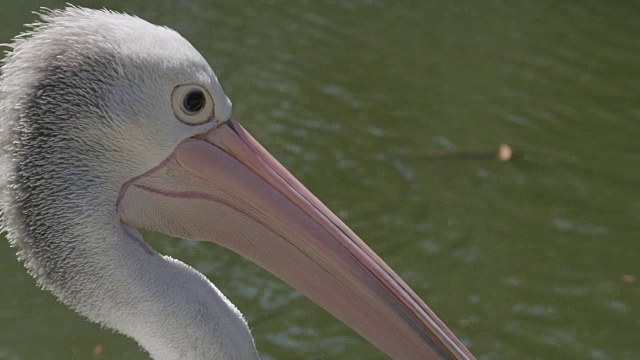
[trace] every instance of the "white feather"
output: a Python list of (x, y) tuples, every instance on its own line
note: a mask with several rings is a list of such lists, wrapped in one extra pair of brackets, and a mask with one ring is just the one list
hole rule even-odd
[[(53, 292), (60, 300), (88, 318), (134, 338), (156, 359), (242, 359), (258, 357), (246, 322), (236, 308), (202, 275), (184, 263), (156, 253), (137, 240), (140, 234), (120, 223), (115, 205), (122, 185), (128, 180), (145, 172), (165, 159), (182, 140), (212, 128), (230, 117), (231, 105), (213, 72), (199, 53), (175, 31), (153, 25), (138, 18), (109, 11), (68, 7), (63, 10), (44, 10), (40, 22), (13, 41), (3, 62), (0, 83), (0, 206), (3, 215), (2, 227), (29, 271), (43, 288)], [(207, 87), (215, 100), (216, 122), (191, 127), (175, 120), (168, 94), (176, 85), (194, 83)]]

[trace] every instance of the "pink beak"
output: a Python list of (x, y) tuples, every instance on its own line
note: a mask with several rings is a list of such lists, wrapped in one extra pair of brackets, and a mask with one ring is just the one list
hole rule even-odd
[(472, 355), (456, 337), (388, 265), (381, 259), (354, 233), (284, 168), (235, 120), (229, 120), (208, 133), (185, 141), (176, 148), (174, 156), (155, 170), (134, 181), (125, 192), (145, 203), (145, 210), (134, 205), (122, 207), (135, 209), (123, 213), (123, 220), (129, 224), (163, 232), (177, 237), (215, 242), (249, 259), (277, 276), (323, 307), (389, 356), (398, 359), (473, 359)]

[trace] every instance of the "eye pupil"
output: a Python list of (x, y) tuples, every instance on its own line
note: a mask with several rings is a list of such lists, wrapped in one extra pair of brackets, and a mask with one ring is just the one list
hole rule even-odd
[(204, 95), (201, 90), (192, 90), (184, 96), (183, 104), (183, 108), (187, 113), (192, 114), (198, 113), (200, 111), (205, 107), (206, 100)]

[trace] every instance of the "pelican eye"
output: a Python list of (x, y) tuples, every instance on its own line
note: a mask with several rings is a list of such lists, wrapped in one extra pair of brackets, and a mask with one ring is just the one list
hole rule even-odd
[(174, 112), (177, 118), (182, 122), (191, 125), (199, 125), (211, 120), (214, 116), (214, 105), (213, 100), (209, 92), (202, 86), (191, 84), (177, 86), (173, 91), (172, 96), (172, 103)]
[(188, 93), (185, 96), (182, 104), (182, 108), (186, 113), (193, 114), (200, 112), (205, 106), (206, 102), (205, 96), (201, 90), (193, 90)]

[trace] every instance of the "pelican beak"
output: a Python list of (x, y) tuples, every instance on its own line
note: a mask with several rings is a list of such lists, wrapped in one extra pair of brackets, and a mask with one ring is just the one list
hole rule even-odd
[(276, 160), (235, 120), (229, 120), (206, 134), (186, 140), (178, 146), (170, 159), (152, 171), (137, 179), (127, 188), (122, 213), (123, 221), (133, 226), (147, 228), (181, 238), (215, 242), (241, 255), (274, 274), (323, 307), (393, 359), (473, 359), (472, 355), (456, 337), (388, 265), (382, 260), (352, 231), (299, 182)]

